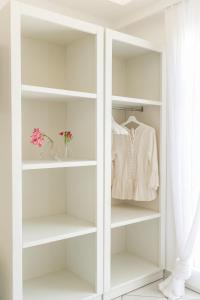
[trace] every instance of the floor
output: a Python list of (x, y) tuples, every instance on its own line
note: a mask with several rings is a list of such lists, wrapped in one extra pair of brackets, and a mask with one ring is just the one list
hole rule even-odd
[[(119, 298), (115, 299), (116, 300), (166, 300), (166, 298), (159, 292), (157, 288), (158, 284), (161, 281), (158, 281), (154, 283), (141, 288)], [(200, 294), (194, 292), (190, 290), (188, 290), (186, 292), (186, 296), (183, 298), (180, 299), (184, 300), (200, 300)]]

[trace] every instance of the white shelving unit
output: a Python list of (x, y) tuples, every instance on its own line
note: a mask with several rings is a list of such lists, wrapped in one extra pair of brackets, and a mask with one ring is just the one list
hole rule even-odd
[[(110, 300), (162, 277), (164, 268), (165, 180), (165, 132), (164, 55), (161, 49), (146, 41), (124, 34), (109, 30), (105, 31), (105, 62), (104, 59), (104, 30), (100, 27), (55, 13), (29, 6), (14, 0), (5, 4), (0, 11), (0, 132), (1, 136), (0, 159), (1, 200), (0, 215), (0, 242), (1, 282), (0, 298), (4, 300), (102, 300)], [(122, 122), (133, 112), (128, 110), (136, 106), (143, 106), (143, 112), (134, 112), (136, 118), (156, 128), (159, 152), (160, 178), (159, 196), (155, 201), (138, 203), (111, 199), (111, 120), (112, 112), (117, 122)], [(53, 148), (45, 147), (43, 153), (29, 142), (33, 128), (39, 128), (54, 140)], [(67, 159), (63, 158), (64, 144), (59, 132), (65, 130), (72, 130), (73, 140), (69, 147), (69, 155)], [(103, 83), (105, 79), (105, 112), (103, 116), (104, 100)], [(103, 131), (105, 120), (105, 136)], [(102, 72), (105, 63), (105, 73)]]
[[(165, 161), (165, 106), (164, 83), (164, 55), (161, 49), (150, 43), (141, 39), (111, 30), (106, 30), (105, 49), (106, 47), (105, 56), (106, 61), (105, 70), (105, 116), (106, 120), (105, 129), (105, 207), (104, 214), (105, 218), (104, 229), (104, 300), (113, 299), (142, 286), (158, 279), (162, 278), (164, 266), (164, 241), (165, 195), (165, 174), (166, 170)], [(156, 200), (149, 202), (130, 201), (126, 200), (112, 199), (111, 192), (111, 115), (119, 123), (125, 122), (130, 114), (135, 114), (137, 119), (155, 128), (157, 133), (157, 138), (159, 154), (160, 176), (160, 184), (158, 196)], [(131, 111), (136, 107), (137, 111)], [(142, 108), (140, 112), (138, 107)]]
[[(6, 4), (0, 11), (0, 38), (1, 90), (1, 131), (4, 127), (6, 135), (2, 131), (4, 145), (1, 149), (1, 167), (0, 176), (4, 186), (0, 193), (1, 199), (5, 199), (1, 205), (0, 220), (1, 224), (0, 259), (6, 263), (1, 266), (1, 273), (5, 275), (1, 282), (3, 289), (0, 297), (5, 300), (84, 300), (89, 299), (100, 300), (103, 290), (103, 121), (103, 28), (58, 14), (26, 5), (16, 1)], [(52, 148), (47, 146), (42, 151), (30, 143), (30, 137), (34, 128), (39, 128), (54, 140)], [(72, 130), (73, 140), (69, 147), (69, 157), (64, 159), (64, 142), (59, 132), (65, 130)]]

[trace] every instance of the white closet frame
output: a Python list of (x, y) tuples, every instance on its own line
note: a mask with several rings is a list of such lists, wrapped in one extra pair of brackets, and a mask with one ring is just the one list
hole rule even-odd
[[(96, 230), (92, 229), (97, 234), (96, 255), (96, 290), (90, 299), (101, 299), (101, 295), (103, 291), (103, 195), (103, 42), (103, 28), (55, 13), (49, 11), (26, 5), (16, 1), (11, 1), (2, 8), (0, 12), (0, 39), (1, 51), (0, 55), (1, 73), (0, 87), (1, 99), (0, 109), (1, 113), (0, 123), (2, 140), (1, 151), (1, 165), (0, 178), (2, 185), (0, 193), (1, 202), (0, 217), (1, 236), (0, 241), (1, 279), (2, 299), (7, 300), (23, 300), (22, 250), (23, 248), (22, 225), (22, 173), (27, 170), (38, 169), (60, 168), (90, 166), (96, 166), (97, 170), (97, 203)], [(21, 81), (21, 20), (23, 16), (40, 19), (55, 24), (81, 31), (96, 36), (96, 94), (73, 91), (62, 90), (51, 88), (35, 87), (24, 85)], [(93, 99), (96, 103), (97, 110), (96, 132), (97, 142), (96, 147), (97, 157), (96, 161), (76, 161), (35, 164), (29, 163), (24, 164), (22, 161), (21, 130), (22, 132), (21, 117), (21, 103), (22, 95), (26, 95), (54, 100), (60, 98), (65, 101), (69, 98), (74, 99)], [(67, 238), (64, 234), (63, 239)]]
[[(163, 277), (163, 271), (165, 267), (165, 216), (166, 172), (166, 115), (165, 92), (165, 55), (162, 49), (147, 41), (139, 38), (115, 31), (107, 29), (105, 33), (105, 160), (105, 194), (104, 217), (104, 299), (106, 300), (113, 299), (154, 281)], [(160, 169), (160, 204), (159, 215), (144, 214), (141, 216), (136, 214), (131, 220), (130, 213), (129, 214), (129, 219), (124, 219), (118, 215), (118, 224), (112, 224), (111, 219), (111, 144), (112, 104), (117, 104), (121, 107), (132, 106), (137, 106), (154, 105), (160, 108), (160, 157), (159, 161)], [(111, 288), (111, 230), (115, 227), (138, 223), (153, 219), (160, 218), (159, 239), (159, 267), (156, 272), (148, 273), (118, 285)], [(161, 59), (160, 63), (161, 69), (161, 87), (160, 85), (161, 97), (160, 102), (152, 100), (116, 96), (112, 94), (112, 56), (113, 42), (121, 42), (124, 47), (131, 45), (146, 51), (155, 51), (161, 55)], [(119, 268), (118, 273), (122, 272)]]
[[(134, 37), (110, 30), (106, 30), (105, 37), (105, 67), (104, 71), (103, 49), (104, 45), (103, 36), (103, 28), (92, 24), (74, 19), (55, 13), (20, 3), (14, 0), (4, 5), (0, 11), (0, 32), (0, 92), (1, 96), (0, 107), (0, 130), (1, 136), (0, 159), (0, 180), (1, 184), (0, 195), (1, 206), (0, 213), (0, 226), (1, 230), (0, 241), (1, 283), (3, 300), (23, 300), (22, 249), (41, 244), (26, 244), (23, 248), (22, 223), (22, 173), (30, 170), (67, 168), (72, 167), (95, 166), (97, 170), (97, 204), (96, 227), (79, 235), (93, 233), (97, 234), (96, 257), (96, 292), (90, 296), (82, 298), (80, 294), (80, 299), (90, 299), (100, 300), (104, 294), (103, 298), (109, 300), (162, 277), (165, 261), (165, 209), (166, 151), (165, 147), (166, 135), (165, 115), (166, 111), (165, 102), (165, 56), (161, 49), (146, 41)], [(147, 220), (160, 218), (160, 257), (159, 270), (151, 274), (147, 274), (140, 278), (136, 278), (111, 289), (110, 284), (110, 271), (111, 229), (120, 224), (111, 224), (111, 193), (110, 189), (111, 183), (111, 127), (112, 105), (112, 100), (121, 105), (153, 105), (160, 106), (161, 118), (160, 177), (161, 181), (160, 196), (160, 210), (158, 214), (142, 216), (138, 219), (122, 221), (123, 225), (137, 223)], [(54, 24), (92, 34), (96, 37), (96, 93), (64, 90), (51, 87), (39, 87), (23, 84), (21, 77), (21, 21), (23, 16), (39, 19)], [(64, 101), (82, 99), (96, 101), (97, 109), (96, 131), (97, 141), (96, 147), (97, 151), (97, 160), (60, 162), (26, 163), (22, 162), (22, 145), (21, 102), (24, 95), (31, 98), (55, 101), (60, 100)], [(162, 70), (162, 99), (161, 103), (151, 100), (112, 96), (112, 41), (119, 41), (127, 45), (132, 45), (142, 49), (155, 51), (161, 54), (162, 58), (161, 66)], [(78, 233), (64, 234), (60, 239), (74, 238)], [(103, 87), (103, 77), (105, 81), (105, 111), (103, 117), (103, 104), (104, 100)], [(103, 123), (105, 119), (105, 137), (103, 133)], [(105, 172), (103, 175), (103, 158), (105, 163)], [(105, 150), (105, 158), (102, 157)]]

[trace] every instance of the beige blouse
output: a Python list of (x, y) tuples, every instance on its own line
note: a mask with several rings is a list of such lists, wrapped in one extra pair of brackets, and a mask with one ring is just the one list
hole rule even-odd
[(112, 197), (116, 199), (144, 201), (149, 201), (154, 200), (157, 196), (157, 191), (159, 184), (158, 164), (157, 149), (156, 136), (155, 129), (149, 126), (141, 124), (135, 129), (127, 129), (129, 135), (113, 134), (112, 147)]

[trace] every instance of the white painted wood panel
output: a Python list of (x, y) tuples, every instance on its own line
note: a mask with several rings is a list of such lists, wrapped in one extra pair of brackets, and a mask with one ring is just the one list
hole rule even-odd
[(159, 236), (160, 230), (160, 218), (158, 219), (153, 219), (148, 221), (142, 222), (127, 226), (126, 229), (126, 248), (129, 253), (132, 253), (150, 262), (151, 262), (157, 266), (160, 266), (160, 234)]
[[(70, 200), (66, 196), (67, 185), (66, 176), (66, 172), (70, 171), (71, 173), (72, 169), (62, 168), (56, 169), (34, 170), (30, 170), (27, 172), (23, 172), (23, 220), (32, 219), (48, 216), (58, 215), (63, 214), (67, 214), (66, 207), (66, 201)], [(74, 169), (78, 172), (81, 168)]]
[(56, 215), (54, 216), (49, 216), (31, 219), (23, 221), (23, 248), (27, 248), (40, 245), (49, 243), (74, 237), (96, 232), (96, 227), (92, 224), (83, 220), (75, 218), (69, 215)]
[(37, 170), (44, 169), (63, 168), (76, 167), (95, 166), (97, 165), (96, 161), (87, 161), (72, 160), (68, 161), (48, 161), (44, 162), (40, 161), (27, 161), (23, 162), (22, 166), (23, 170), (34, 170), (39, 169)]
[(127, 73), (126, 74), (127, 86), (127, 90), (128, 94), (137, 98), (147, 99), (159, 101), (161, 98), (161, 74), (160, 61), (161, 57), (159, 53), (151, 52), (153, 53), (149, 53), (135, 57), (127, 61), (126, 62)]
[(119, 52), (120, 49), (121, 51), (121, 46), (124, 50), (123, 53), (129, 54), (129, 56), (139, 56), (137, 55), (145, 52), (156, 52), (160, 53), (162, 52), (162, 48), (158, 46), (154, 43), (141, 38), (130, 35), (123, 33), (117, 31), (109, 30), (110, 34), (112, 37), (114, 46), (113, 47), (114, 54)]
[(110, 268), (111, 264), (111, 204), (111, 158), (112, 160), (111, 151), (112, 140), (111, 131), (111, 122), (112, 106), (111, 102), (112, 92), (112, 70), (113, 66), (112, 59), (112, 41), (110, 31), (106, 30), (105, 33), (105, 129), (104, 134), (105, 134), (104, 167), (105, 172), (104, 175), (105, 179), (104, 180), (104, 277), (104, 293), (107, 293), (110, 289), (110, 276), (111, 272)]
[[(69, 29), (69, 31), (78, 31), (86, 34), (90, 33), (91, 34), (96, 34), (103, 29), (99, 26), (77, 19), (69, 17), (65, 15), (52, 12), (48, 10), (41, 9), (35, 6), (27, 5), (23, 3), (19, 3), (18, 5), (23, 18), (27, 18), (27, 17), (31, 19), (30, 22), (31, 28), (38, 34), (37, 26), (36, 22), (42, 20), (44, 25), (44, 20), (47, 24), (48, 25), (41, 26), (39, 27), (39, 31), (41, 35), (46, 36), (50, 35), (51, 38), (56, 39), (58, 38), (58, 31), (52, 28), (59, 26), (59, 34), (62, 27), (65, 29)], [(63, 37), (62, 35), (61, 39), (63, 42)], [(48, 32), (45, 31), (47, 30)]]
[(66, 89), (65, 74), (65, 56), (66, 54), (64, 46), (59, 45), (41, 40), (34, 39), (30, 38), (22, 38), (21, 42), (21, 46), (22, 74), (22, 84), (28, 85), (48, 87), (51, 88)]
[[(77, 40), (69, 45), (66, 50), (66, 77), (65, 79), (70, 89), (93, 93), (97, 92), (97, 78), (96, 74), (97, 70), (96, 60), (97, 56), (97, 44), (96, 36), (89, 35), (84, 38)], [(98, 75), (101, 76), (101, 74)]]
[(162, 102), (151, 100), (142, 99), (134, 98), (125, 97), (117, 96), (112, 96), (112, 101), (115, 108), (116, 105), (116, 107), (120, 106), (126, 108), (124, 107), (138, 106), (136, 105), (147, 106), (161, 106), (162, 104)]
[[(144, 276), (140, 278), (127, 282), (127, 283), (111, 289), (110, 291), (104, 294), (104, 299), (106, 300), (115, 299), (115, 298), (120, 296), (120, 295), (124, 295), (128, 293), (130, 292), (128, 291), (133, 291), (148, 284), (156, 281), (163, 278), (163, 271), (164, 270), (160, 269), (154, 273), (152, 273), (148, 276)], [(122, 299), (123, 296), (121, 296)]]
[[(112, 75), (113, 93), (115, 95), (126, 95), (126, 88), (127, 84), (126, 79), (126, 67), (124, 61), (125, 60), (120, 59), (117, 57), (113, 56), (113, 58), (111, 55), (112, 63)], [(107, 45), (108, 47), (108, 43), (107, 41)]]
[(38, 278), (28, 280), (24, 282), (24, 295), (23, 299), (26, 300), (56, 300), (54, 299), (64, 300), (68, 299), (72, 300), (76, 300), (85, 299), (83, 300), (91, 299), (96, 296), (94, 291), (92, 287), (85, 281), (81, 279), (70, 271), (64, 270)]
[(98, 129), (97, 122), (97, 116), (99, 113), (97, 110), (97, 103), (89, 101), (81, 101), (74, 103), (70, 102), (67, 106), (66, 121), (66, 128), (69, 128), (73, 132), (74, 136), (73, 140), (69, 146), (69, 151), (71, 151), (71, 157), (75, 159), (92, 159), (92, 160), (97, 158), (97, 141), (100, 136), (98, 136), (97, 127)]
[[(7, 66), (11, 73), (11, 91), (8, 91), (11, 95), (12, 129), (12, 157), (9, 159), (12, 159), (12, 205), (11, 209), (12, 217), (12, 266), (13, 270), (12, 279), (12, 300), (18, 299), (22, 298), (22, 232), (22, 172), (21, 168), (22, 154), (22, 135), (21, 112), (21, 56), (20, 58), (21, 50), (21, 45), (20, 43), (21, 35), (19, 7), (15, 1), (10, 1), (11, 17), (11, 29), (10, 33), (11, 37), (11, 44), (9, 49), (11, 57), (10, 64)], [(5, 25), (3, 22), (3, 28)]]
[(111, 231), (111, 254), (113, 255), (119, 253), (125, 252), (126, 250), (126, 227), (120, 227), (118, 228), (113, 228)]
[(127, 282), (136, 280), (154, 273), (158, 271), (159, 271), (159, 267), (152, 263), (146, 260), (128, 253), (120, 253), (112, 256), (112, 265), (111, 269), (112, 271), (111, 280), (111, 284), (112, 288), (118, 286), (125, 284)]
[(111, 221), (111, 228), (116, 228), (121, 226), (125, 226), (131, 224), (137, 223), (153, 219), (156, 219), (160, 217), (160, 213), (150, 210), (144, 208), (136, 207), (135, 207), (131, 205), (126, 205), (120, 204), (122, 205), (113, 205), (111, 210), (112, 214)]
[(22, 97), (25, 99), (31, 99), (34, 101), (38, 100), (43, 101), (43, 100), (50, 101), (50, 100), (55, 101), (72, 101), (88, 99), (95, 100), (96, 98), (96, 94), (91, 93), (87, 93), (69, 90), (57, 89), (43, 87), (27, 85), (22, 85)]
[(92, 285), (95, 290), (96, 292), (98, 288), (97, 285), (97, 281), (102, 279), (98, 278), (98, 274), (97, 265), (98, 267), (97, 258), (98, 254), (97, 249), (97, 235), (95, 234), (90, 234), (76, 238), (74, 238), (67, 240), (66, 248), (67, 250), (67, 267), (75, 274), (84, 279)]
[[(98, 212), (99, 214), (98, 206), (98, 202), (97, 200), (100, 195), (97, 192), (97, 184), (96, 180), (97, 176), (97, 167), (87, 167), (85, 168), (76, 168), (68, 169), (66, 175), (66, 198), (65, 196), (66, 202), (66, 211), (71, 215), (79, 219), (83, 219), (96, 225), (99, 230), (98, 223)], [(78, 184), (78, 189), (77, 187)]]
[[(11, 71), (9, 67), (11, 63), (10, 49), (12, 40), (11, 32), (13, 24), (11, 26), (11, 16), (10, 5), (3, 7), (0, 11), (0, 66), (1, 64), (0, 73), (0, 95), (1, 99), (0, 104), (0, 131), (2, 138), (1, 140), (2, 144), (0, 148), (0, 178), (1, 182), (0, 195), (1, 200), (0, 217), (0, 225), (1, 229), (0, 242), (0, 259), (2, 263), (1, 266), (1, 280), (0, 299), (11, 299), (13, 288), (17, 294), (20, 290), (20, 281), (16, 278), (16, 285), (13, 286), (13, 275), (18, 274), (18, 266), (12, 264), (13, 257), (16, 258), (19, 253), (20, 245), (19, 247), (21, 237), (19, 232), (18, 241), (19, 243), (15, 244), (16, 240), (12, 240), (13, 229), (15, 233), (18, 233), (18, 215), (15, 211), (12, 222), (12, 207), (13, 203), (12, 190), (12, 160), (11, 156), (12, 138), (12, 118), (11, 111), (12, 107), (11, 102)], [(12, 251), (12, 245), (13, 241), (16, 248), (17, 255), (15, 256)], [(17, 228), (12, 228), (14, 222)], [(17, 196), (15, 193), (15, 198), (17, 201)], [(16, 263), (15, 258), (14, 262)]]
[[(43, 19), (45, 18), (37, 18), (37, 11), (35, 17), (30, 17), (25, 14), (26, 15), (22, 17), (22, 33), (24, 37), (29, 38), (42, 40), (46, 42), (52, 43), (60, 45), (68, 45), (72, 43), (77, 40), (81, 39), (87, 35), (87, 33), (69, 27), (70, 25), (65, 27), (65, 26), (53, 22), (53, 20), (49, 20), (47, 21)], [(32, 6), (33, 12), (35, 8), (37, 9), (37, 8)]]

